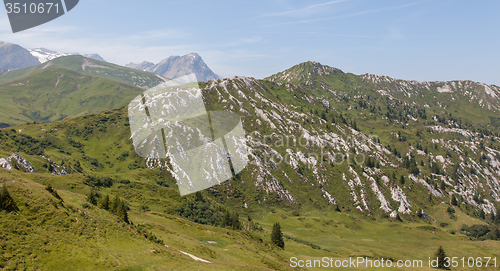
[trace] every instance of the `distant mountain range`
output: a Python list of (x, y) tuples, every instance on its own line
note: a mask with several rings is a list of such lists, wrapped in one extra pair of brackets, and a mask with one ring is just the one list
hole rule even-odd
[[(74, 55), (81, 55), (78, 53), (63, 53), (54, 51), (44, 48), (36, 48), (34, 49), (28, 49), (28, 50), (32, 55), (38, 59), (40, 63), (44, 63), (55, 58), (63, 56)], [(84, 54), (85, 57), (101, 61), (106, 62), (99, 54)]]
[[(149, 72), (169, 78), (174, 78), (193, 73), (196, 74), (198, 81), (203, 82), (221, 78), (211, 70), (197, 53), (191, 53), (183, 56), (171, 56), (163, 60), (156, 64), (145, 61), (138, 64), (130, 63), (125, 67), (136, 69), (143, 71)], [(0, 41), (0, 72), (2, 72), (30, 67), (38, 65), (59, 57), (75, 55), (82, 55), (78, 53), (64, 53), (51, 50), (44, 48), (26, 49), (18, 45)], [(107, 62), (98, 54), (83, 54), (84, 57), (104, 62)]]
[(126, 67), (147, 71), (169, 78), (174, 78), (193, 73), (196, 74), (198, 81), (205, 82), (214, 79), (219, 79), (220, 77), (211, 70), (197, 53), (192, 53), (182, 56), (172, 56), (162, 60), (156, 64), (145, 61), (139, 64), (129, 63)]
[(18, 45), (4, 42), (0, 41), (0, 71), (6, 71), (23, 68), (40, 64), (40, 61), (35, 57), (26, 49)]
[[(55, 58), (63, 56), (74, 55), (81, 55), (78, 53), (65, 53), (53, 51), (45, 48), (26, 49), (16, 44), (5, 42), (0, 41), (0, 72), (7, 71), (29, 67), (44, 63)], [(92, 53), (94, 54), (84, 54), (85, 57), (101, 61), (105, 61), (100, 55)]]

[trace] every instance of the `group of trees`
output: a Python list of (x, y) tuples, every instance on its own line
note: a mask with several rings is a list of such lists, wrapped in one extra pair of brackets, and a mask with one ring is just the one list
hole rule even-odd
[[(189, 199), (183, 204), (176, 208), (176, 212), (181, 216), (187, 218), (187, 219), (196, 223), (216, 226), (238, 230), (242, 229), (242, 224), (240, 220), (238, 212), (236, 211), (231, 212), (220, 206), (214, 206), (204, 199), (204, 198), (200, 192), (196, 192), (193, 198)], [(282, 231), (279, 223), (274, 223), (271, 236), (271, 243), (283, 249), (284, 247), (284, 240)], [(252, 225), (252, 220), (248, 216), (248, 222)]]
[(61, 147), (53, 137), (47, 137), (43, 139), (36, 139), (28, 135), (19, 133), (15, 133), (8, 135), (14, 142), (16, 147), (16, 151), (25, 153), (31, 155), (43, 155), (46, 148), (50, 146), (61, 150)]
[(498, 228), (496, 225), (488, 226), (490, 225), (480, 224), (475, 224), (477, 225), (472, 225), (470, 226), (466, 225), (462, 225), (461, 230), (464, 234), (476, 240), (500, 240), (500, 233)]
[(55, 189), (54, 189), (50, 183), (46, 185), (45, 189), (53, 196), (59, 200), (62, 201), (62, 199)]
[(108, 176), (104, 176), (98, 177), (99, 176), (86, 175), (84, 181), (82, 182), (86, 185), (93, 187), (110, 187), (113, 185), (114, 179)]
[(91, 205), (97, 206), (114, 214), (122, 220), (127, 223), (129, 223), (128, 214), (129, 207), (124, 200), (123, 200), (117, 195), (111, 200), (108, 194), (101, 198), (100, 199), (95, 191), (91, 190), (87, 196), (87, 200)]
[(441, 170), (438, 165), (437, 163), (432, 163), (431, 168), (431, 173), (437, 174), (441, 174)]
[(146, 229), (143, 225), (138, 225), (136, 229), (137, 233), (141, 235), (148, 240), (154, 243), (161, 244), (162, 244), (163, 246), (164, 242), (163, 240), (159, 238), (151, 232)]
[[(500, 240), (500, 229), (499, 231), (500, 223), (500, 213), (497, 209), (496, 214), (492, 212), (487, 216), (482, 208), (477, 216), (481, 219), (488, 223), (490, 225), (484, 224), (466, 225), (462, 225), (461, 229), (462, 233), (466, 235), (475, 240)], [(452, 204), (456, 202), (456, 198), (452, 197)]]
[(217, 226), (234, 229), (237, 230), (241, 229), (241, 223), (239, 219), (239, 215), (237, 211), (230, 212), (226, 209), (220, 206), (214, 206), (210, 203), (205, 200), (200, 192), (196, 192), (193, 199), (188, 199), (185, 203), (181, 205), (176, 208), (176, 212), (183, 217), (187, 218), (187, 219), (196, 223)]
[(417, 163), (414, 157), (412, 156), (409, 158), (405, 156), (403, 160), (403, 166), (407, 169), (408, 169), (411, 174), (418, 175), (420, 172), (419, 167), (418, 169)]

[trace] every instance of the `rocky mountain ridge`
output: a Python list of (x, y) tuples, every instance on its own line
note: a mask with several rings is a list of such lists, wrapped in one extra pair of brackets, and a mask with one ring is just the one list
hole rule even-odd
[(35, 57), (27, 50), (18, 45), (10, 43), (0, 41), (0, 72), (8, 71), (23, 68), (40, 64), (40, 61)]
[[(77, 55), (82, 55), (78, 53), (63, 53), (54, 51), (44, 48), (36, 48), (34, 49), (28, 49), (29, 52), (41, 62), (39, 63), (44, 63), (53, 59), (64, 56)], [(83, 56), (92, 59), (101, 61), (106, 62), (99, 54), (91, 53), (93, 54), (83, 54)]]
[(219, 78), (206, 64), (200, 56), (196, 53), (192, 53), (182, 56), (171, 56), (168, 58), (162, 60), (156, 64), (145, 61), (139, 64), (129, 63), (126, 67), (137, 69), (154, 73), (172, 79), (193, 73), (196, 74), (198, 81), (203, 82)]

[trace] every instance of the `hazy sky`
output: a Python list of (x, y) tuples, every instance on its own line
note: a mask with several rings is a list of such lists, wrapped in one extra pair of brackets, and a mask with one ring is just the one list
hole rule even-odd
[(223, 76), (241, 75), (262, 78), (286, 69), (301, 62), (311, 60), (357, 74), (368, 73), (381, 74), (403, 79), (412, 79), (421, 81), (467, 79), (493, 84), (500, 85), (500, 1), (441, 0), (421, 1), (385, 0), (289, 1), (285, 0), (219, 1), (187, 0), (169, 1), (82, 0), (75, 8), (60, 18), (30, 30), (12, 34), (6, 12), (0, 12), (0, 40), (15, 43), (27, 48), (43, 47), (61, 52), (98, 53), (107, 61), (122, 65), (132, 62), (150, 61), (155, 63), (171, 55), (182, 55), (192, 52), (198, 52), (213, 71)]

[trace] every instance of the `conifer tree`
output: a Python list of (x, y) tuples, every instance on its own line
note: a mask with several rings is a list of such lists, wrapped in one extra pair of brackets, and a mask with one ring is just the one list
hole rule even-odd
[(493, 240), (500, 240), (500, 232), (498, 228), (496, 226), (490, 233), (490, 239)]
[(337, 203), (335, 210), (337, 212), (341, 212), (339, 205)]
[(489, 222), (487, 223), (494, 223), (495, 219), (495, 215), (492, 211), (489, 215)]
[(222, 227), (224, 228), (228, 226), (232, 226), (231, 223), (232, 221), (231, 220), (230, 213), (226, 210), (223, 217), (222, 223)]
[(446, 189), (446, 185), (444, 181), (441, 181), (440, 186), (440, 190), (444, 192)]
[(87, 202), (91, 203), (93, 205), (97, 205), (97, 201), (95, 193), (95, 191), (91, 190), (90, 191), (87, 197)]
[(49, 183), (48, 183), (45, 188), (49, 193), (52, 193), (54, 191), (52, 185)]
[(110, 212), (117, 214), (119, 210), (120, 204), (121, 206), (121, 201), (118, 195), (115, 196), (115, 197), (109, 204), (110, 207), (109, 208)]
[(457, 200), (454, 194), (451, 199), (451, 205), (455, 206), (459, 205), (458, 204)]
[(204, 199), (200, 191), (197, 191), (195, 194), (195, 201), (202, 202), (204, 202)]
[(123, 220), (124, 222), (129, 223), (128, 214), (127, 210), (128, 208), (124, 201), (120, 200), (119, 201), (117, 206), (117, 210), (116, 213), (119, 217), (119, 218)]
[(445, 259), (447, 257), (443, 248), (441, 247), (443, 246), (439, 246), (439, 247), (435, 254), (435, 258), (437, 258), (438, 262), (438, 266), (435, 268), (439, 269), (443, 269), (448, 270), (451, 268), (447, 267), (446, 268), (447, 262)]
[(479, 213), (479, 218), (480, 218), (484, 220), (486, 215), (483, 209), (481, 209)]
[(234, 211), (232, 217), (232, 229), (235, 230), (239, 230), (241, 227), (239, 219), (239, 215), (238, 212)]
[(99, 206), (101, 208), (107, 210), (109, 210), (110, 200), (109, 201), (109, 196), (107, 195), (100, 201)]
[(283, 236), (280, 225), (278, 222), (273, 225), (273, 227), (271, 237), (271, 242), (275, 244), (277, 246), (283, 249), (284, 249), (284, 241)]
[(7, 189), (6, 185), (4, 184), (0, 192), (0, 208), (1, 210), (12, 211), (16, 211), (17, 209), (17, 207), (14, 200), (11, 196)]

